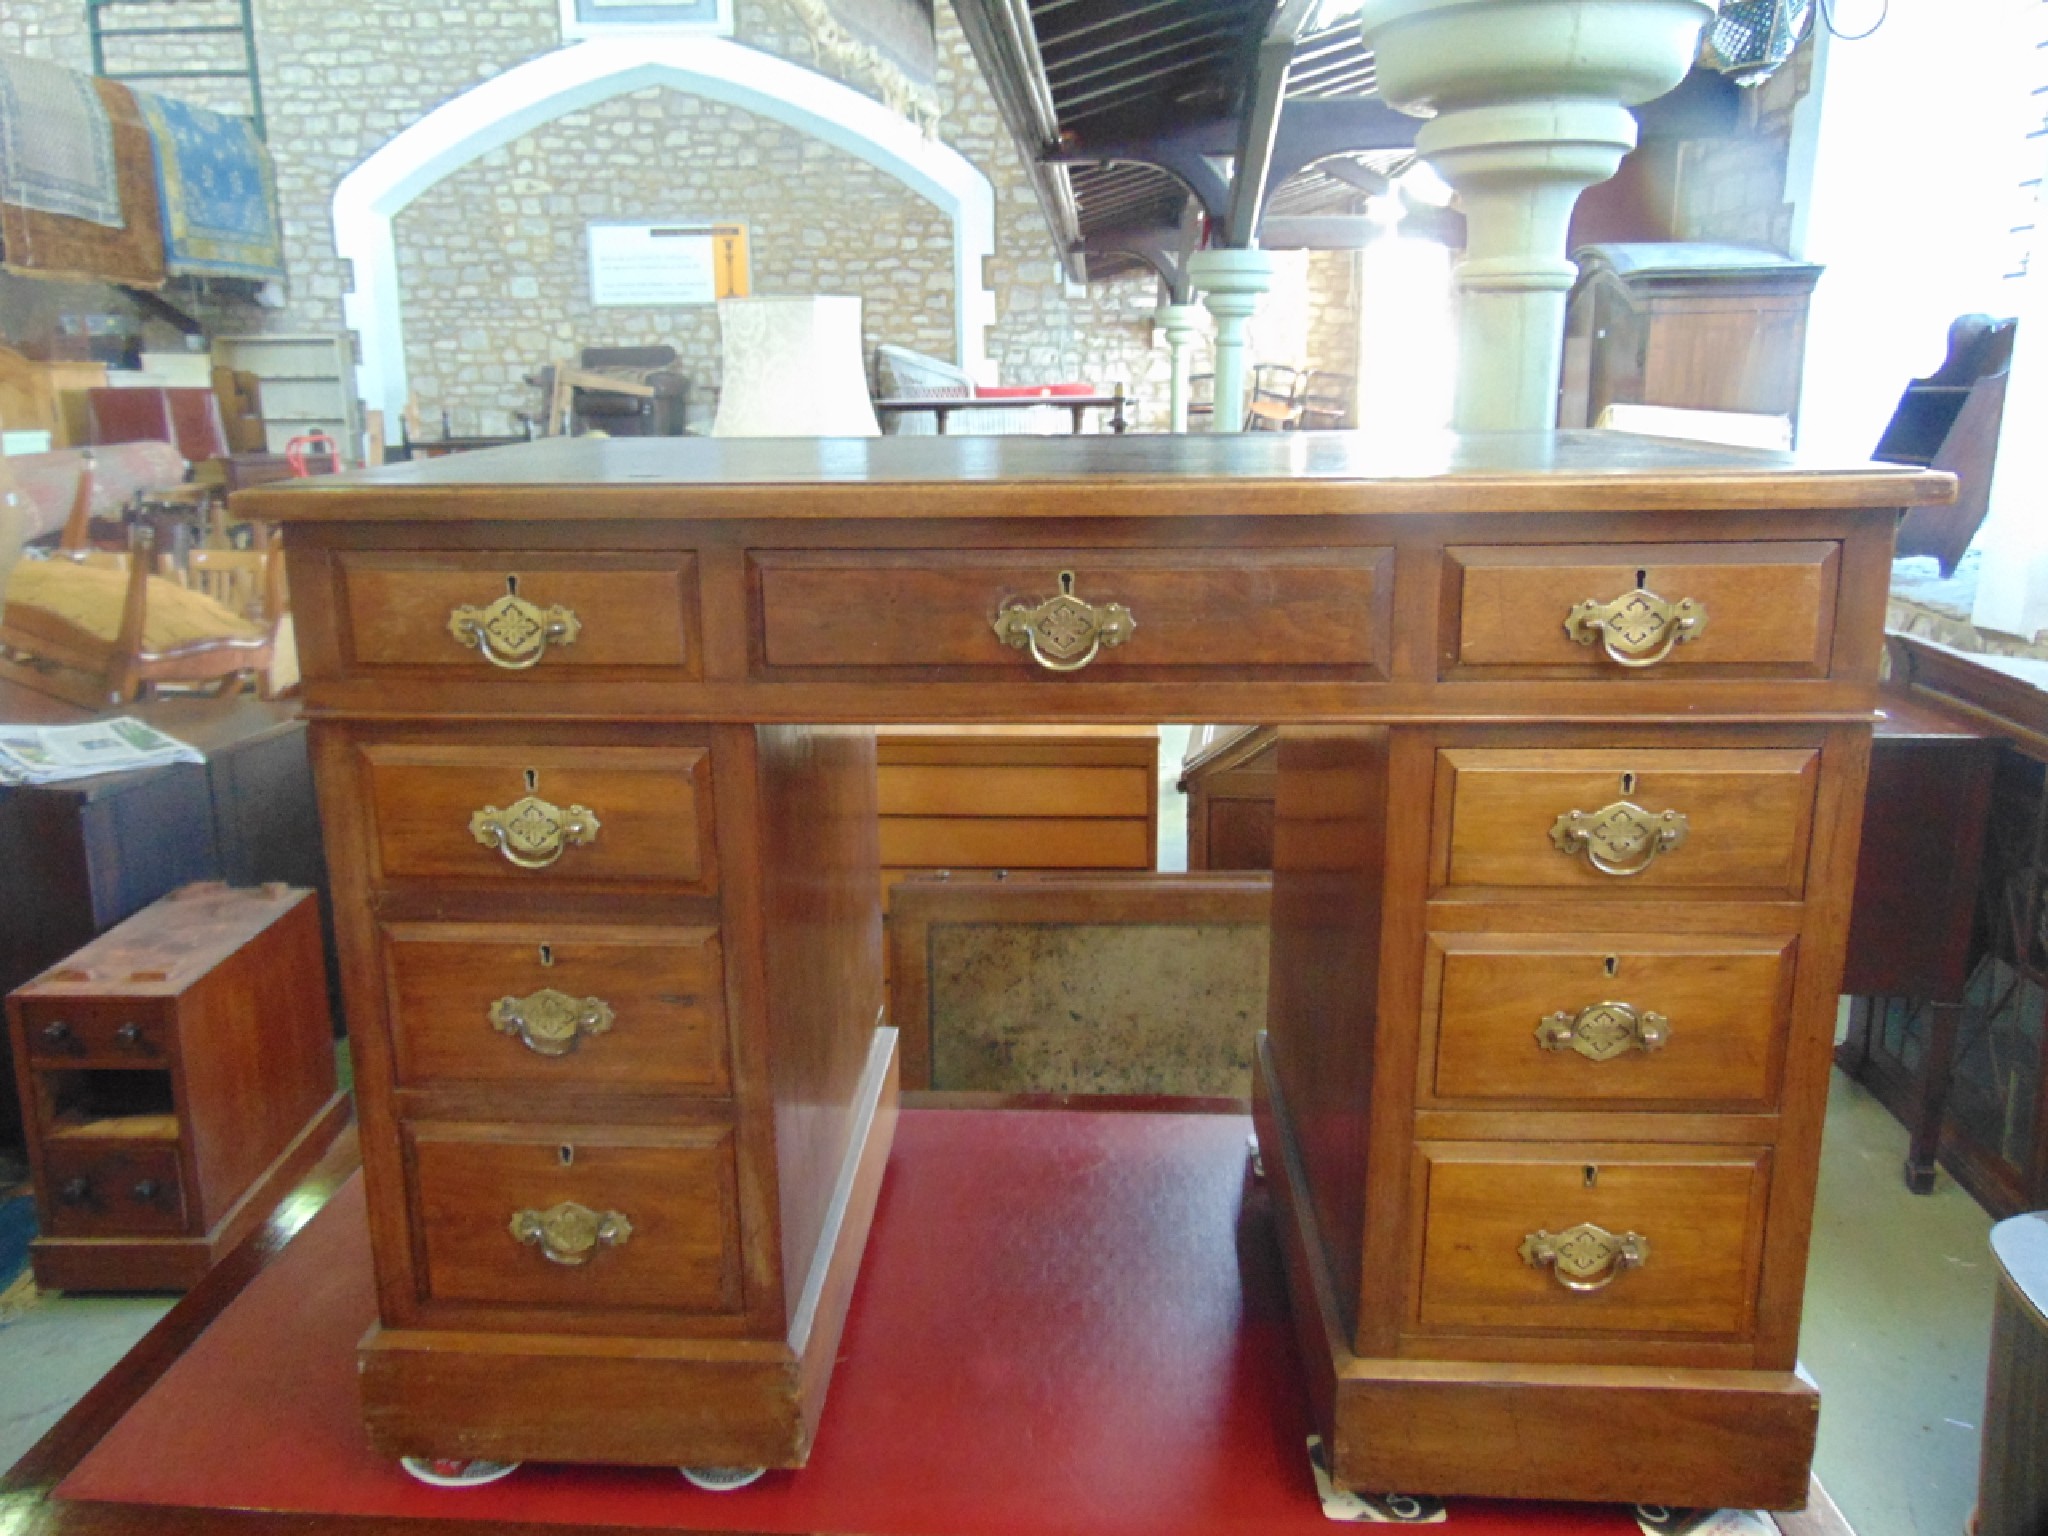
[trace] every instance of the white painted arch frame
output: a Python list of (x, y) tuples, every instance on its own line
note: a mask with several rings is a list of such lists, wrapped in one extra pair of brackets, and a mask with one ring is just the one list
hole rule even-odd
[(483, 155), (560, 116), (649, 86), (664, 85), (748, 110), (834, 145), (903, 183), (944, 212), (952, 223), (956, 335), (960, 365), (978, 377), (985, 373), (985, 329), (995, 318), (994, 296), (984, 285), (984, 259), (994, 254), (994, 194), (988, 179), (965, 158), (876, 101), (824, 75), (721, 37), (640, 37), (627, 40), (589, 40), (528, 60), (452, 99), (400, 133), (341, 179), (332, 202), (337, 253), (353, 268), (353, 291), (343, 298), (345, 323), (358, 334), (358, 394), (395, 423), (405, 408), (408, 386), (394, 219), (429, 187)]

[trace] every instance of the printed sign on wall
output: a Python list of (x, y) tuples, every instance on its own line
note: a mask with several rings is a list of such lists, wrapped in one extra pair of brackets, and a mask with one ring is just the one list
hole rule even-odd
[(660, 223), (594, 222), (587, 226), (592, 304), (607, 307), (657, 307), (713, 303), (717, 298), (746, 296), (750, 292), (747, 225), (737, 222), (676, 221)]

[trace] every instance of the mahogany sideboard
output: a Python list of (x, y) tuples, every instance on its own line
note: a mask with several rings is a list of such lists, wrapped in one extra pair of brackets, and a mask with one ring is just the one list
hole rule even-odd
[(873, 723), (1258, 719), (1282, 726), (1269, 1014), (1256, 1105), (1317, 1412), (1340, 1482), (1443, 1493), (1793, 1508), (1805, 1500), (1818, 1394), (1795, 1370), (1800, 1301), (1896, 514), (1952, 487), (1928, 472), (1568, 432), (1374, 445), (1356, 435), (814, 440), (555, 440), (241, 494), (238, 514), (284, 524), (340, 935), (382, 1322), (362, 1344), (365, 1415), (389, 1453), (604, 1462), (802, 1465), (814, 1437), (894, 1122), (895, 1035), (882, 1018)]

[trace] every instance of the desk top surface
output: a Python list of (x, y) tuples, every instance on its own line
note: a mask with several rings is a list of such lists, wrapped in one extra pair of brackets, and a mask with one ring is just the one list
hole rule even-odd
[[(1392, 514), (1443, 511), (1570, 511), (1914, 505), (1952, 499), (1953, 478), (1911, 466), (1814, 460), (1796, 455), (1601, 432), (1410, 436), (1401, 440), (1349, 432), (1193, 436), (786, 439), (558, 438), (252, 490), (233, 498), (242, 516), (287, 522), (452, 517), (500, 521), (659, 517), (909, 517)], [(1078, 482), (1115, 493), (1077, 507)]]

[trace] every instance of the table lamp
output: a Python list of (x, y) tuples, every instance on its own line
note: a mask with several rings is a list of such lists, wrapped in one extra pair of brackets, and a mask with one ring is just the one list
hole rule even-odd
[(861, 300), (858, 296), (729, 297), (718, 301), (722, 341), (722, 376), (719, 403), (712, 430), (713, 437), (844, 437), (880, 435), (862, 364)]

